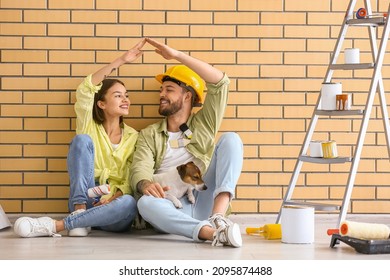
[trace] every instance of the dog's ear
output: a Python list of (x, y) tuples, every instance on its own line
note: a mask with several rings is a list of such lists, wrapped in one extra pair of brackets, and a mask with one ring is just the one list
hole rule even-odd
[(186, 174), (186, 165), (184, 164), (182, 165), (177, 166), (177, 167), (178, 172), (180, 176), (183, 180), (183, 178)]

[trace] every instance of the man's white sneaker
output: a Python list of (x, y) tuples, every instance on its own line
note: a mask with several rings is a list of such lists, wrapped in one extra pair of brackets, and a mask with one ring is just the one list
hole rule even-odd
[(242, 245), (242, 239), (240, 230), (238, 224), (234, 223), (232, 225), (224, 226), (218, 228), (214, 234), (212, 244), (212, 246), (224, 246), (241, 247)]
[[(68, 236), (75, 237), (84, 237), (88, 235), (91, 231), (91, 227), (84, 227), (82, 228), (75, 228), (68, 231)], [(69, 215), (75, 215), (85, 211), (85, 209), (79, 209), (74, 211)]]
[(213, 214), (208, 220), (211, 224), (213, 228), (217, 229), (221, 227), (225, 227), (231, 225), (233, 225), (233, 222), (231, 221), (222, 214), (218, 213), (214, 214)]
[(55, 220), (49, 217), (32, 218), (28, 217), (22, 217), (17, 219), (14, 225), (14, 232), (18, 235), (22, 237), (37, 237), (46, 236), (59, 237), (62, 235), (55, 233)]

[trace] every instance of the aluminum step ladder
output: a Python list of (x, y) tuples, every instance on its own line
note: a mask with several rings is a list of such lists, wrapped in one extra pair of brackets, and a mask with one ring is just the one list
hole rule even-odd
[[(350, 200), (359, 163), (370, 117), (376, 93), (378, 92), (386, 139), (389, 157), (390, 157), (390, 132), (387, 108), (381, 71), (386, 50), (390, 29), (388, 17), (390, 10), (390, 3), (388, 8), (387, 15), (383, 13), (373, 15), (370, 0), (364, 0), (365, 10), (368, 16), (361, 18), (354, 11), (357, 0), (351, 0), (344, 18), (336, 44), (324, 79), (323, 83), (331, 83), (334, 70), (347, 70), (372, 69), (372, 77), (364, 110), (354, 110), (336, 111), (321, 110), (321, 93), (319, 96), (302, 146), (298, 157), (286, 192), (277, 218), (276, 223), (280, 223), (281, 218), (282, 208), (286, 206), (299, 206), (314, 207), (316, 211), (339, 211), (339, 216), (337, 224), (337, 229), (346, 217)], [(334, 164), (351, 163), (349, 174), (345, 189), (341, 206), (339, 205), (317, 203), (305, 201), (291, 200), (303, 164), (304, 162), (315, 164)], [(346, 116), (357, 116), (362, 116), (362, 121), (358, 135), (353, 157), (339, 157), (327, 159), (323, 158), (314, 158), (307, 155), (308, 148), (312, 138), (319, 117)], [(347, 64), (336, 64), (342, 48), (349, 26), (358, 26), (367, 27), (370, 41), (372, 57), (372, 63)], [(376, 31), (378, 26), (383, 26), (383, 30), (378, 51)]]

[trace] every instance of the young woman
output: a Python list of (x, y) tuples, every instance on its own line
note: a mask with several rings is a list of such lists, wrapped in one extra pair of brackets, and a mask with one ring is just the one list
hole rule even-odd
[[(71, 214), (62, 220), (55, 220), (49, 217), (32, 218), (28, 217), (21, 217), (14, 223), (14, 232), (21, 237), (58, 236), (58, 232), (67, 230), (69, 236), (87, 236), (92, 227), (107, 231), (116, 232), (125, 231), (129, 229), (137, 213), (136, 201), (133, 197), (129, 182), (129, 169), (138, 135), (137, 131), (123, 123), (123, 116), (128, 115), (130, 102), (126, 88), (120, 80), (106, 78), (123, 64), (132, 62), (143, 54), (141, 49), (145, 43), (145, 38), (132, 48), (113, 61), (96, 72), (87, 76), (77, 89), (76, 96), (75, 110), (77, 118), (76, 127), (76, 135), (70, 145), (67, 161), (70, 185), (69, 209)], [(95, 201), (87, 195), (89, 189), (93, 188), (97, 186), (111, 190), (108, 194), (102, 196), (99, 200)]]

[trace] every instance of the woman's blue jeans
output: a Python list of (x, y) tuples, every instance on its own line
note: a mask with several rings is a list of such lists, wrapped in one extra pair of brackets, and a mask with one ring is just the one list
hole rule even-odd
[(184, 236), (192, 239), (197, 242), (201, 241), (198, 236), (201, 228), (206, 225), (212, 226), (207, 220), (211, 214), (215, 198), (219, 193), (226, 192), (230, 193), (232, 198), (234, 198), (236, 185), (242, 170), (243, 158), (243, 144), (238, 134), (229, 132), (222, 135), (217, 144), (211, 161), (207, 171), (203, 177), (207, 190), (200, 192), (195, 191), (194, 193), (196, 200), (195, 204), (191, 204), (188, 200), (186, 196), (180, 199), (183, 205), (183, 209), (178, 209), (168, 200), (145, 195), (140, 198), (138, 202), (138, 209), (142, 217), (155, 228), (160, 231)]
[(87, 189), (95, 186), (94, 169), (94, 145), (90, 136), (83, 134), (75, 136), (71, 142), (67, 159), (67, 163), (70, 182), (70, 193), (68, 205), (70, 212), (74, 212), (74, 204), (86, 204), (87, 210), (78, 214), (67, 216), (64, 220), (66, 229), (70, 230), (74, 228), (87, 227), (95, 227), (106, 231), (117, 232), (125, 231), (129, 229), (137, 213), (136, 201), (131, 195), (123, 195), (110, 202), (110, 203), (95, 207), (92, 204), (92, 199), (87, 196)]

